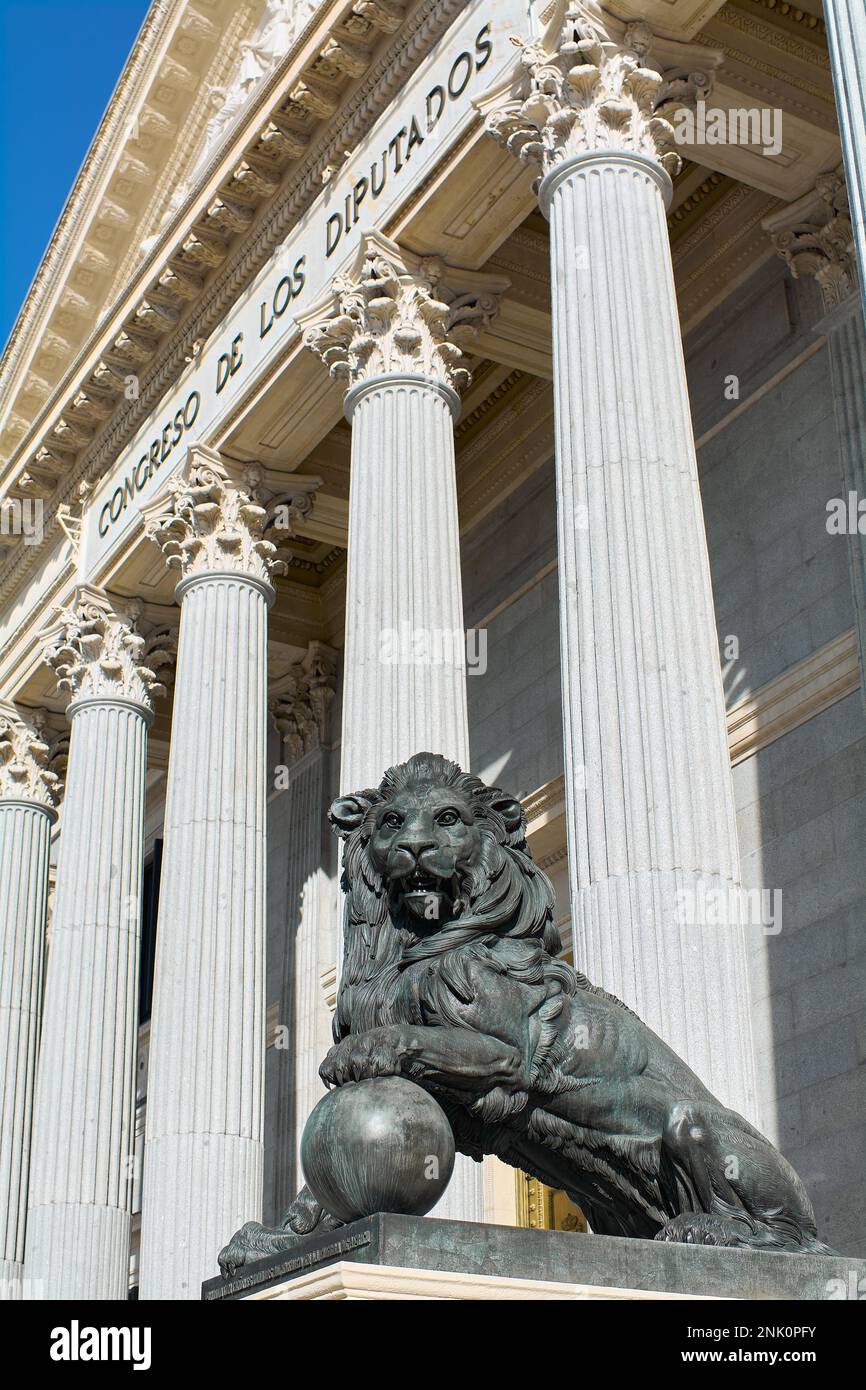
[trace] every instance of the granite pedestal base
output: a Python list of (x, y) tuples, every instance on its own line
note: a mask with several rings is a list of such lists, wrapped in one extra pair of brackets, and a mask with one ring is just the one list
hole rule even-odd
[(697, 1299), (771, 1300), (836, 1300), (866, 1297), (866, 1261), (854, 1258), (775, 1253), (630, 1240), (580, 1233), (555, 1232), (378, 1213), (330, 1233), (301, 1241), (289, 1251), (249, 1264), (233, 1280), (210, 1279), (202, 1287), (203, 1300), (428, 1299), (489, 1300), (670, 1300)]

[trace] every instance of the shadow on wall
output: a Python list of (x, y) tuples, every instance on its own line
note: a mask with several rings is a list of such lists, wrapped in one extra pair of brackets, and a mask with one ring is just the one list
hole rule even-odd
[[(751, 995), (761, 1126), (792, 1162), (807, 1186), (823, 1238), (843, 1253), (866, 1253), (866, 917), (866, 730), (862, 698), (857, 692), (804, 722), (733, 768), (744, 886), (769, 891), (773, 920), (750, 930)], [(814, 323), (821, 310), (812, 285), (789, 281), (781, 264), (764, 267), (691, 337), (687, 357), (698, 434), (734, 407), (722, 401), (722, 378), (738, 372), (741, 403), (784, 367), (796, 365), (781, 381), (702, 446), (699, 463), (727, 700), (734, 705), (854, 626), (846, 538), (827, 534), (827, 499), (840, 495), (842, 476), (827, 350), (814, 351)]]

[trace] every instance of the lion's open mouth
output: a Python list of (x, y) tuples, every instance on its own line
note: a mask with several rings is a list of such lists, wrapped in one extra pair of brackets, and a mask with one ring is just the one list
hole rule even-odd
[(403, 893), (442, 893), (446, 891), (448, 886), (446, 882), (435, 875), (416, 868), (413, 872), (401, 879)]
[(459, 888), (455, 880), (444, 878), (416, 867), (412, 872), (397, 880), (395, 887), (404, 907), (415, 917), (428, 921), (433, 925), (451, 917)]

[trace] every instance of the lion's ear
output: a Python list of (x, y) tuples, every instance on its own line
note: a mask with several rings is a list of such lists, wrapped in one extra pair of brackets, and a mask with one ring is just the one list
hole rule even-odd
[(352, 834), (363, 822), (371, 805), (378, 797), (374, 792), (369, 791), (337, 798), (330, 807), (328, 817), (331, 827), (338, 836), (345, 838)]
[(496, 797), (491, 803), (492, 808), (499, 814), (508, 833), (512, 834), (521, 828), (523, 820), (523, 809), (520, 802), (513, 798), (503, 794)]

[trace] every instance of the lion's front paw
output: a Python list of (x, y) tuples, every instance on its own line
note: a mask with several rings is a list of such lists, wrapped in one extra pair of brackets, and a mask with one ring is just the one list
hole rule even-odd
[(694, 1213), (688, 1212), (674, 1217), (654, 1235), (656, 1241), (730, 1247), (748, 1244), (748, 1225), (744, 1221), (701, 1212)]
[(400, 1074), (402, 1058), (396, 1030), (383, 1028), (347, 1037), (329, 1051), (320, 1068), (319, 1075), (326, 1085), (339, 1085), (372, 1077)]
[(219, 1267), (224, 1278), (232, 1278), (245, 1264), (291, 1247), (299, 1242), (300, 1236), (291, 1230), (268, 1227), (256, 1222), (247, 1222), (220, 1252), (218, 1257)]

